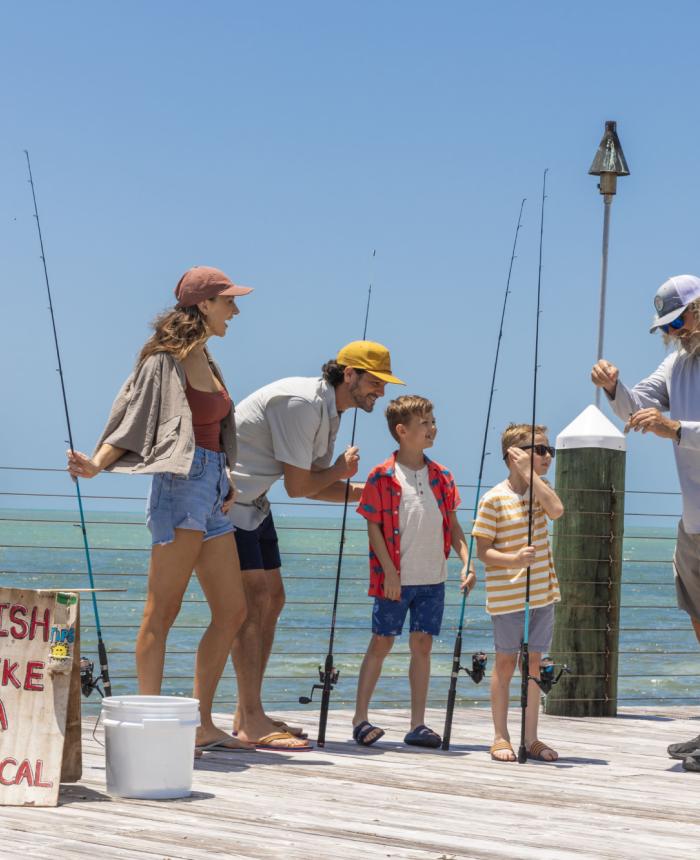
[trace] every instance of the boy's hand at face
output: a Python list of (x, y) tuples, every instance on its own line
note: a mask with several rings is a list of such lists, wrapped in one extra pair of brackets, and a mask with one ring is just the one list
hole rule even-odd
[(399, 575), (394, 569), (393, 571), (385, 572), (384, 589), (384, 597), (389, 600), (398, 601), (401, 599), (401, 587)]
[(535, 559), (535, 550), (534, 546), (524, 546), (515, 555), (514, 560), (515, 564), (524, 567), (531, 566)]
[(530, 453), (521, 449), (516, 447), (510, 447), (508, 451), (509, 462), (511, 466), (525, 482), (529, 484), (531, 465), (531, 457)]
[(472, 564), (469, 569), (465, 564), (460, 572), (460, 587), (463, 592), (470, 593), (476, 583), (476, 573)]

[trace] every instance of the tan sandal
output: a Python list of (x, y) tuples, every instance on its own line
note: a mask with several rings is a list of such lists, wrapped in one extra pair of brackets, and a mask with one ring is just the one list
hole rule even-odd
[[(490, 749), (490, 753), (492, 760), (503, 763), (516, 762), (516, 757), (513, 748), (510, 742), (505, 740), (494, 742)], [(513, 757), (512, 759), (504, 759), (496, 756), (493, 754), (500, 751), (509, 751)]]
[(271, 721), (276, 728), (283, 732), (287, 732), (295, 737), (306, 740), (308, 739), (308, 735), (301, 726), (290, 726), (284, 721), (279, 719), (271, 718)]
[(258, 739), (255, 744), (258, 749), (278, 750), (282, 751), (295, 752), (310, 751), (312, 747), (309, 742), (295, 737), (288, 732), (282, 731), (273, 732)]
[[(545, 762), (555, 762), (558, 758), (558, 753), (550, 747), (540, 740), (535, 740), (527, 751), (527, 755), (529, 759), (537, 760)], [(552, 757), (545, 757), (543, 753), (550, 753)]]

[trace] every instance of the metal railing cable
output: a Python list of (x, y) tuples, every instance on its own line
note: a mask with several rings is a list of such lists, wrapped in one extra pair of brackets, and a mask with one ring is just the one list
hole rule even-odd
[[(617, 702), (657, 704), (696, 703), (699, 673), (697, 643), (684, 615), (676, 610), (670, 590), (675, 587), (670, 570), (675, 529), (630, 525), (623, 541), (622, 616), (614, 631), (620, 634)], [(332, 520), (320, 520), (316, 508), (336, 508), (330, 504), (286, 502), (302, 513), (279, 516), (278, 522), (288, 598), (266, 682), (265, 699), (270, 706), (297, 706), (297, 683), (315, 662), (326, 626), (320, 622), (328, 607), (335, 547), (331, 546), (339, 526)], [(93, 575), (103, 587), (111, 584), (129, 589), (124, 595), (105, 595), (102, 627), (110, 629), (109, 655), (118, 692), (134, 692), (134, 638), (139, 624), (147, 574), (148, 535), (139, 513), (103, 511), (105, 501), (144, 501), (142, 496), (94, 495), (86, 519), (94, 555)], [(23, 488), (2, 489), (0, 496), (26, 498), (29, 509), (6, 508), (0, 512), (0, 583), (24, 588), (77, 587), (85, 573), (79, 560), (80, 544), (71, 538), (78, 523), (73, 513), (54, 510), (72, 495), (48, 492), (25, 493)], [(371, 602), (367, 597), (365, 525), (346, 527), (349, 544), (343, 596), (338, 609), (338, 646), (335, 653), (349, 679), (355, 678), (370, 635)], [(206, 603), (194, 578), (168, 642), (164, 693), (188, 694), (196, 643), (207, 619)], [(449, 669), (448, 639), (455, 627), (460, 595), (453, 580), (454, 593), (447, 596), (443, 629), (434, 646), (435, 670), (431, 684), (431, 705), (441, 707)], [(408, 706), (407, 644), (397, 642), (373, 702), (378, 706)], [(473, 607), (484, 613), (470, 629), (473, 644), (492, 654), (491, 632), (482, 591), (476, 591)], [(221, 683), (215, 704), (220, 710), (235, 701), (235, 677), (229, 668)], [(572, 674), (576, 677), (600, 677), (575, 664), (576, 658), (597, 657), (604, 651), (580, 651), (552, 654), (558, 659), (573, 659)], [(460, 704), (488, 704), (488, 689), (486, 684), (459, 697)], [(590, 625), (579, 630), (606, 630), (602, 617), (612, 604), (596, 600), (577, 606), (601, 612), (601, 626)], [(678, 515), (639, 510), (626, 514), (626, 520), (673, 517)], [(87, 618), (82, 626), (85, 650), (94, 646), (94, 626)], [(334, 701), (334, 707), (351, 705), (355, 685)], [(567, 586), (597, 582), (585, 577), (561, 585), (565, 602)], [(606, 564), (608, 559), (593, 557), (586, 560), (592, 565)], [(652, 495), (655, 491), (627, 490), (627, 495)], [(678, 672), (670, 671), (665, 658), (674, 658)], [(86, 707), (97, 705), (96, 699), (87, 699)], [(316, 518), (307, 523), (296, 516)], [(44, 498), (48, 510), (38, 508)], [(579, 533), (582, 542), (591, 539)]]
[[(59, 473), (66, 473), (65, 467), (31, 466), (0, 465), (0, 471), (36, 472)], [(665, 495), (670, 495), (681, 496), (680, 491), (674, 490), (654, 490), (626, 489), (618, 491), (621, 495), (640, 494)], [(586, 488), (567, 488), (564, 492), (582, 492), (609, 493), (608, 489)], [(459, 483), (458, 481), (457, 485), (460, 489), (465, 488), (476, 489), (479, 485), (476, 483)], [(114, 479), (119, 476), (106, 473), (105, 477)], [(287, 502), (287, 504), (307, 504), (310, 502), (306, 501), (304, 502)], [(485, 491), (491, 486), (486, 484), (482, 486)], [(322, 503), (337, 506), (337, 503)], [(278, 504), (283, 502), (275, 502)]]

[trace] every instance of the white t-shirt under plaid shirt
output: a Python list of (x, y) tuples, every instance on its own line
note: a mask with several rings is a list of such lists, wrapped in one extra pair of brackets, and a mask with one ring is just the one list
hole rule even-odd
[[(529, 490), (523, 495), (517, 494), (506, 479), (487, 492), (480, 501), (473, 529), (473, 536), (493, 540), (492, 548), (500, 552), (513, 553), (527, 545)], [(530, 606), (534, 608), (546, 606), (560, 600), (560, 593), (548, 539), (546, 514), (540, 504), (535, 500), (533, 512), (532, 544), (535, 548), (535, 560), (530, 569)], [(525, 610), (526, 568), (514, 569), (485, 565), (486, 599), (486, 610), (491, 616)]]

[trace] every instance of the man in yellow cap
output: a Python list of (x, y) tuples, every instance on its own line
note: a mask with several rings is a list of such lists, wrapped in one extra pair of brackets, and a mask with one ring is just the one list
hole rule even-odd
[[(346, 482), (358, 472), (359, 448), (349, 447), (333, 461), (333, 451), (342, 413), (355, 407), (371, 413), (378, 398), (383, 397), (386, 383), (405, 384), (392, 374), (389, 349), (371, 341), (355, 341), (342, 348), (335, 358), (323, 365), (321, 377), (292, 377), (278, 380), (250, 394), (236, 408), (238, 446), (237, 463), (232, 475), (237, 497), (228, 514), (236, 528), (235, 534), (248, 605), (248, 615), (231, 650), (238, 682), (238, 706), (233, 725), (240, 738), (268, 748), (291, 750), (309, 748), (302, 731), (270, 719), (264, 712), (261, 697), (263, 676), (272, 647), (277, 621), (285, 602), (278, 541), (267, 493), (272, 485), (281, 478), (289, 497), (344, 502)], [(349, 501), (358, 502), (364, 485), (351, 483)]]

